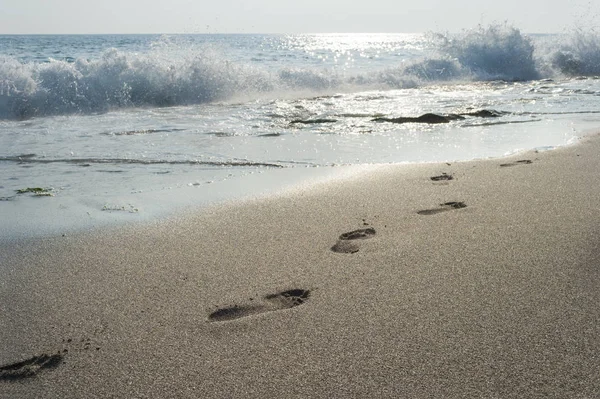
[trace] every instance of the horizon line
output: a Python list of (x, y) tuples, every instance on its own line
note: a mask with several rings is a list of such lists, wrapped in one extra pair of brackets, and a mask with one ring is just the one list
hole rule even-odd
[[(371, 34), (375, 35), (394, 34), (424, 34), (434, 31), (428, 30), (420, 32), (349, 32), (345, 31), (333, 32), (148, 32), (126, 33), (121, 32), (105, 33), (44, 33), (4, 33), (0, 32), (0, 36), (78, 36), (76, 35), (85, 36), (116, 35), (204, 35), (338, 35), (347, 34), (366, 35)], [(540, 35), (559, 34), (565, 32), (521, 32), (524, 34)], [(461, 32), (447, 31), (440, 31), (439, 33), (449, 33), (454, 34)]]

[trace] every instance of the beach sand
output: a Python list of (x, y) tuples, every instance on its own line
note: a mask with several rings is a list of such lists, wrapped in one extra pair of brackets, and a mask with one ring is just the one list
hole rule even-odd
[(593, 136), (576, 145), (553, 151), (523, 153), (511, 158), (443, 164), (385, 166), (353, 178), (305, 187), (270, 197), (184, 212), (171, 220), (34, 239), (3, 240), (0, 245), (0, 398), (478, 398), (600, 398), (600, 137)]

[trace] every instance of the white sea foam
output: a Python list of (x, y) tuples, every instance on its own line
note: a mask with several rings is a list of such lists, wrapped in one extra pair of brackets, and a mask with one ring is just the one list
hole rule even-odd
[(577, 29), (572, 33), (564, 43), (559, 44), (559, 49), (552, 54), (551, 59), (552, 65), (564, 74), (571, 76), (600, 76), (600, 35), (594, 31), (584, 31)]
[[(0, 58), (0, 119), (26, 119), (34, 116), (95, 113), (130, 107), (158, 107), (207, 103), (241, 97), (248, 99), (285, 96), (301, 93), (353, 92), (374, 89), (386, 90), (424, 86), (431, 83), (499, 80), (520, 81), (554, 77), (558, 74), (592, 76), (600, 73), (600, 38), (593, 32), (577, 31), (566, 37), (556, 37), (562, 44), (541, 54), (533, 39), (508, 25), (492, 25), (453, 35), (430, 34), (420, 37), (420, 45), (426, 42), (429, 47), (421, 50), (421, 56), (395, 57), (403, 51), (395, 46), (388, 55), (377, 59), (383, 50), (374, 44), (370, 54), (362, 41), (354, 53), (347, 48), (340, 50), (331, 44), (329, 50), (315, 50), (312, 41), (302, 50), (297, 43), (283, 52), (277, 47), (286, 42), (282, 38), (270, 37), (269, 48), (263, 49), (263, 54), (272, 51), (272, 59), (232, 54), (214, 44), (191, 45), (177, 40), (160, 39), (154, 42), (144, 51), (108, 49), (99, 55), (77, 58), (74, 62), (51, 59), (47, 62), (21, 61), (9, 56)], [(337, 62), (344, 56), (361, 68), (346, 68)], [(404, 43), (405, 49), (412, 49), (410, 43)], [(286, 65), (284, 58), (293, 60)]]
[(531, 39), (523, 34), (517, 29), (508, 25), (493, 25), (485, 28), (480, 26), (476, 29), (466, 31), (459, 35), (434, 35), (432, 39), (437, 42), (441, 52), (456, 60), (463, 69), (470, 72), (477, 80), (504, 80), (521, 81), (538, 79), (540, 75), (533, 56), (534, 46)]

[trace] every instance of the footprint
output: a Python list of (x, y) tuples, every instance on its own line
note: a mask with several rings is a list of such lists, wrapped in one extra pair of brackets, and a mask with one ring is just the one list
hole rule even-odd
[(370, 238), (376, 234), (376, 232), (374, 228), (367, 228), (365, 229), (361, 229), (341, 234), (339, 237), (340, 240), (346, 240), (365, 239)]
[(433, 215), (439, 213), (444, 212), (455, 209), (459, 209), (467, 207), (467, 205), (463, 202), (447, 202), (445, 203), (440, 205), (440, 207), (438, 208), (423, 210), (416, 212), (420, 215)]
[(357, 243), (349, 241), (341, 240), (339, 240), (336, 244), (331, 247), (331, 251), (338, 253), (355, 253), (359, 251), (359, 247)]
[(330, 247), (333, 252), (342, 253), (355, 253), (359, 251), (359, 245), (353, 240), (366, 239), (371, 238), (375, 236), (376, 232), (374, 228), (368, 228), (364, 229), (361, 229), (341, 234), (339, 237), (338, 242), (334, 246)]
[(441, 175), (429, 177), (433, 181), (447, 181), (452, 180), (455, 178), (451, 175), (446, 173), (442, 173)]
[(298, 289), (294, 289), (275, 294), (268, 295), (264, 298), (270, 302), (274, 305), (279, 309), (286, 309), (301, 305), (309, 298), (310, 294), (309, 290)]
[(225, 321), (232, 320), (248, 316), (255, 314), (264, 313), (270, 310), (265, 306), (258, 305), (254, 306), (242, 306), (234, 305), (234, 306), (226, 308), (219, 309), (209, 315), (209, 321)]
[(39, 372), (44, 369), (49, 369), (54, 368), (61, 364), (63, 360), (63, 355), (59, 353), (52, 355), (43, 354), (38, 356), (34, 356), (26, 360), (0, 367), (0, 381), (9, 381), (18, 380), (35, 376)]
[(534, 163), (530, 160), (526, 159), (524, 160), (520, 160), (508, 163), (500, 164), (500, 167), (509, 167), (526, 164), (529, 164)]
[(235, 305), (231, 307), (223, 308), (217, 310), (208, 316), (209, 322), (217, 322), (233, 320), (253, 315), (272, 311), (288, 309), (294, 307), (304, 304), (310, 295), (310, 291), (302, 289), (292, 289), (275, 294), (271, 294), (264, 297), (265, 304), (253, 305)]

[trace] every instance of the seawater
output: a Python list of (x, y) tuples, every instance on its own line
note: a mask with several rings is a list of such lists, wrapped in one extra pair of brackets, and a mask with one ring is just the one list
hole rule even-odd
[[(286, 184), (368, 165), (467, 160), (502, 156), (524, 150), (566, 145), (596, 128), (600, 121), (600, 38), (597, 33), (578, 30), (560, 35), (528, 35), (507, 24), (470, 29), (458, 34), (437, 34), (155, 35), (0, 36), (0, 217), (5, 235), (51, 227), (95, 226), (116, 220), (137, 220), (168, 212), (180, 205), (196, 205), (276, 189)], [(383, 122), (377, 118), (415, 117), (427, 113), (463, 116), (443, 124)], [(40, 197), (16, 192), (27, 187), (47, 188), (52, 197)], [(493, 117), (475, 116), (489, 110)]]

